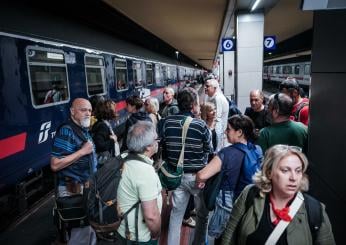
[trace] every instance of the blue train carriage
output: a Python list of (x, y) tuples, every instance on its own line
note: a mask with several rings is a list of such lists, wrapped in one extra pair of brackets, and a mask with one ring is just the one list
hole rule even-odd
[[(0, 33), (0, 85), (1, 89), (0, 104), (0, 121), (1, 125), (0, 140), (0, 196), (14, 190), (25, 200), (38, 190), (37, 189), (29, 191), (29, 183), (42, 179), (42, 169), (48, 169), (52, 141), (57, 127), (68, 118), (70, 104), (73, 99), (79, 97), (89, 98), (94, 95), (103, 95), (112, 99), (117, 103), (116, 108), (120, 116), (116, 124), (121, 125), (127, 118), (125, 99), (135, 93), (145, 96), (155, 96), (162, 100), (162, 91), (166, 85), (172, 86), (177, 90), (184, 85), (183, 77), (189, 74), (186, 70), (191, 69), (142, 58), (110, 53), (54, 42), (4, 33)], [(26, 182), (27, 177), (34, 178)], [(179, 69), (186, 71), (180, 73)]]

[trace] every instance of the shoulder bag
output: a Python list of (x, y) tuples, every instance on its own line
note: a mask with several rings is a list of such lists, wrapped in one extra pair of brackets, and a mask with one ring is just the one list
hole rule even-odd
[(193, 119), (192, 117), (187, 117), (185, 120), (183, 127), (182, 134), (182, 147), (177, 166), (174, 166), (165, 161), (164, 161), (159, 169), (158, 173), (162, 187), (166, 189), (167, 190), (173, 190), (177, 188), (181, 183), (181, 179), (183, 174), (184, 150), (185, 150), (185, 141), (187, 133), (189, 126)]

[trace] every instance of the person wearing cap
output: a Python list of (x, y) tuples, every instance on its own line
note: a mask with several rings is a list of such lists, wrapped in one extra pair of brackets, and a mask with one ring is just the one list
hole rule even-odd
[(295, 78), (289, 77), (287, 77), (287, 79), (283, 81), (280, 85), (280, 93), (284, 93), (292, 98), (294, 104), (290, 119), (294, 121), (296, 121), (301, 122), (307, 126), (308, 126), (309, 114), (309, 99), (307, 98), (303, 98), (301, 97), (300, 88), (298, 83)]

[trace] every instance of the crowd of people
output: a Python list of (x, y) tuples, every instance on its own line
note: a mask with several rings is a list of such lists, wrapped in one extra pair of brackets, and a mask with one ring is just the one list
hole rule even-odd
[[(335, 244), (331, 226), (324, 205), (307, 194), (308, 188), (308, 179), (306, 172), (308, 165), (307, 154), (309, 100), (301, 96), (298, 83), (292, 78), (288, 78), (281, 84), (279, 93), (272, 95), (266, 104), (263, 92), (257, 89), (250, 92), (250, 107), (246, 108), (244, 114), (230, 115), (230, 103), (222, 92), (218, 80), (208, 76), (204, 82), (203, 99), (200, 99), (199, 92), (189, 86), (177, 92), (171, 87), (164, 88), (162, 105), (154, 96), (144, 99), (134, 95), (126, 98), (126, 109), (129, 115), (122, 133), (112, 127), (112, 121), (117, 119), (116, 105), (112, 100), (95, 96), (91, 102), (82, 98), (75, 99), (71, 106), (69, 121), (61, 125), (57, 130), (52, 149), (51, 168), (57, 175), (57, 198), (82, 194), (88, 190), (90, 177), (110, 159), (128, 154), (135, 154), (137, 159), (124, 160), (119, 185), (117, 189), (117, 209), (119, 213), (125, 213), (139, 201), (139, 211), (132, 210), (115, 231), (114, 241), (101, 241), (91, 226), (86, 225), (70, 229), (64, 240), (69, 244), (158, 244), (162, 224), (161, 215), (164, 191), (157, 171), (161, 171), (160, 164), (162, 160), (175, 171), (183, 156), (182, 167), (183, 171), (176, 188), (170, 191), (171, 208), (168, 228), (167, 245), (180, 245), (181, 225), (189, 220), (188, 224), (195, 228), (192, 244), (196, 245), (205, 244), (211, 239), (217, 244)], [(213, 212), (208, 209), (203, 191), (211, 179), (216, 177), (220, 179)], [(322, 218), (313, 231), (310, 220), (312, 206), (320, 208)], [(194, 221), (191, 212), (196, 214)]]

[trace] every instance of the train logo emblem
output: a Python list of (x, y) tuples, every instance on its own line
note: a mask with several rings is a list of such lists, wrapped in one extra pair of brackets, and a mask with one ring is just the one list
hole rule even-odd
[(264, 49), (267, 50), (275, 50), (276, 48), (276, 37), (274, 36), (265, 36), (264, 39)]
[(222, 40), (222, 51), (234, 51), (235, 47), (235, 40), (230, 38), (225, 38), (223, 39)]
[(48, 133), (51, 127), (51, 121), (50, 121), (43, 123), (40, 128), (40, 133), (39, 135), (38, 144), (40, 144), (44, 142), (48, 139)]

